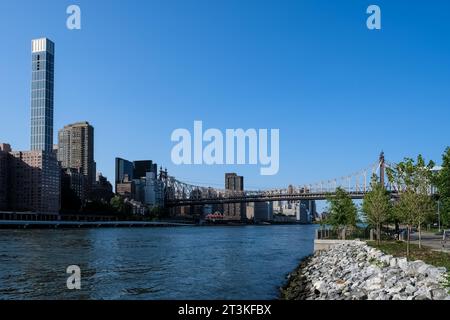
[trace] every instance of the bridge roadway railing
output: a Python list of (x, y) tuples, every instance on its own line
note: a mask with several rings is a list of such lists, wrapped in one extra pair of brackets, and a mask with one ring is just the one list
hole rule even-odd
[[(334, 195), (336, 193), (330, 192), (318, 192), (314, 193), (307, 193), (285, 194), (266, 194), (264, 193), (260, 194), (248, 193), (250, 194), (233, 195), (222, 197), (189, 198), (183, 199), (174, 199), (166, 201), (166, 205), (170, 207), (179, 206), (201, 205), (212, 204), (223, 204), (238, 203), (259, 202), (286, 201), (313, 200), (325, 200)], [(366, 192), (362, 191), (354, 191), (348, 193), (351, 198), (356, 200), (364, 198)]]

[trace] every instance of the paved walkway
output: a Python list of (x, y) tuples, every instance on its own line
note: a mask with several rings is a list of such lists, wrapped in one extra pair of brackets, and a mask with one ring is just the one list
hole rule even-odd
[[(437, 235), (433, 233), (426, 232), (422, 232), (421, 241), (422, 239), (422, 245), (430, 248), (436, 251), (440, 251), (450, 253), (450, 231), (447, 230), (447, 239), (446, 243), (442, 244), (442, 235)], [(418, 244), (418, 239), (419, 235), (418, 232), (411, 235), (411, 239), (413, 244)]]

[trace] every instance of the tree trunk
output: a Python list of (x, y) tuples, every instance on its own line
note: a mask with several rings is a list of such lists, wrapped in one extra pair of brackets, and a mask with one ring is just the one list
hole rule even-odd
[(409, 259), (410, 251), (410, 233), (411, 229), (409, 225), (407, 225), (407, 256)]
[(421, 225), (420, 223), (418, 227), (419, 235), (419, 248), (421, 249), (422, 248), (421, 243)]
[(380, 230), (381, 228), (379, 222), (377, 225), (377, 244), (380, 245), (381, 243), (381, 230)]

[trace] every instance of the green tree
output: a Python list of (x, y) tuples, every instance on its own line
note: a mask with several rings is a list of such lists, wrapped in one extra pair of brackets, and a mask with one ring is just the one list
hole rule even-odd
[(125, 205), (124, 200), (123, 198), (117, 195), (111, 199), (110, 204), (113, 209), (116, 213), (125, 213), (126, 209)]
[(430, 189), (434, 179), (432, 170), (436, 164), (432, 161), (426, 163), (422, 155), (419, 155), (416, 161), (410, 158), (406, 158), (401, 162), (397, 164), (394, 168), (387, 168), (387, 174), (390, 182), (399, 195), (399, 199), (395, 205), (394, 216), (407, 226), (407, 255), (409, 255), (411, 228), (417, 225), (419, 232), (419, 247), (421, 244), (422, 226), (432, 213), (433, 207)]
[(387, 168), (387, 175), (390, 182), (397, 191), (402, 192), (408, 190), (412, 190), (417, 193), (427, 193), (433, 180), (433, 174), (432, 170), (436, 164), (431, 160), (427, 165), (421, 154), (419, 155), (416, 161), (410, 158), (406, 158), (401, 162), (397, 164), (394, 168)]
[(165, 215), (165, 211), (163, 207), (157, 206), (153, 206), (155, 207), (151, 207), (149, 211), (149, 215), (150, 219), (154, 220), (158, 220), (164, 217)]
[(363, 201), (362, 207), (362, 211), (365, 217), (371, 226), (376, 228), (377, 232), (377, 241), (379, 245), (381, 241), (381, 228), (383, 224), (387, 222), (390, 218), (391, 211), (391, 207), (390, 196), (384, 185), (379, 182), (376, 175), (372, 176), (371, 191), (366, 194)]
[(411, 228), (414, 226), (418, 226), (419, 236), (419, 247), (421, 247), (421, 229), (423, 224), (428, 220), (430, 216), (434, 214), (434, 204), (431, 197), (425, 194), (416, 193), (412, 190), (407, 190), (401, 194), (398, 202), (395, 207), (396, 215), (406, 224), (408, 233), (407, 234), (407, 255), (409, 256)]
[(357, 221), (357, 208), (348, 194), (345, 190), (340, 187), (336, 189), (336, 195), (331, 197), (327, 199), (329, 206), (328, 210), (329, 214), (326, 220), (326, 223), (332, 226), (335, 230), (346, 232), (347, 228), (352, 227), (356, 227)]
[(448, 147), (443, 155), (442, 168), (436, 177), (436, 184), (438, 191), (438, 195), (440, 203), (440, 208), (441, 220), (445, 226), (450, 226), (450, 147)]
[(422, 226), (427, 224), (434, 220), (435, 216), (435, 203), (431, 195), (427, 194), (420, 193), (416, 194), (417, 200), (417, 211), (415, 214), (415, 224), (418, 228), (419, 234), (419, 248), (423, 247), (421, 244), (422, 236)]

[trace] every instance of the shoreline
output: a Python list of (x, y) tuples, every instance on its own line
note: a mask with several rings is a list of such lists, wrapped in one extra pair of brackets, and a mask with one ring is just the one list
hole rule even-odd
[(194, 224), (170, 222), (140, 221), (59, 221), (55, 220), (47, 221), (33, 221), (11, 220), (0, 220), (0, 229), (55, 229), (100, 228), (133, 228), (166, 227), (180, 227), (197, 226)]
[(287, 276), (288, 281), (280, 290), (280, 300), (450, 300), (448, 277), (447, 270), (429, 265), (421, 261), (409, 261), (405, 258), (396, 258), (385, 254), (379, 250), (359, 241), (354, 241), (348, 244), (341, 244), (324, 251), (319, 251), (310, 256), (303, 259), (295, 270)]
[(203, 224), (192, 222), (181, 222), (176, 220), (172, 221), (134, 221), (130, 220), (126, 221), (81, 221), (59, 220), (44, 220), (40, 221), (32, 220), (0, 220), (0, 230), (3, 229), (62, 229), (111, 228), (141, 228), (164, 227), (238, 227), (251, 226), (266, 227), (284, 225), (301, 225), (303, 224), (291, 223), (273, 223), (269, 224), (255, 223), (211, 223)]

